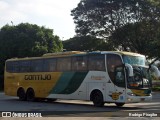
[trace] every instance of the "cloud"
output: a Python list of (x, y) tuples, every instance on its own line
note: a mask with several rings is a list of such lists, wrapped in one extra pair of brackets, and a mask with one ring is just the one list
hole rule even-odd
[(1, 22), (4, 21), (8, 21), (12, 20), (16, 21), (21, 19), (25, 19), (25, 15), (22, 13), (14, 9), (13, 8), (10, 4), (4, 1), (0, 1), (0, 18)]
[[(60, 35), (60, 37), (64, 37), (66, 38), (70, 36), (71, 37), (75, 34), (74, 31), (74, 29), (75, 25), (74, 25), (72, 17), (70, 15), (70, 11), (74, 8), (75, 8), (78, 3), (81, 0), (0, 0), (0, 22), (1, 20), (0, 27), (1, 27), (6, 24), (11, 22), (12, 20), (15, 25), (20, 23), (23, 22), (27, 22), (39, 25), (43, 25), (54, 30), (56, 34)], [(69, 33), (67, 32), (70, 31)]]

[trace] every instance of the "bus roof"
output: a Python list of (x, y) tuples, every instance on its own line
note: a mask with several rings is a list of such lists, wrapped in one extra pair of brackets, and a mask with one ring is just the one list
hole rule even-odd
[[(145, 57), (144, 56), (144, 55), (137, 53), (130, 52), (122, 51), (106, 51), (106, 53), (116, 53), (122, 55), (137, 56)], [(105, 51), (104, 52), (105, 54)]]
[(140, 56), (143, 57), (145, 56), (137, 53), (130, 52), (120, 51), (97, 51), (89, 52), (75, 51), (66, 51), (68, 52), (64, 52), (50, 53), (44, 54), (43, 56), (37, 57), (32, 57), (18, 58), (13, 58), (6, 60), (9, 61), (24, 60), (35, 59), (46, 58), (59, 57), (74, 56), (84, 55), (91, 54), (101, 54), (114, 53), (122, 55), (136, 56)]

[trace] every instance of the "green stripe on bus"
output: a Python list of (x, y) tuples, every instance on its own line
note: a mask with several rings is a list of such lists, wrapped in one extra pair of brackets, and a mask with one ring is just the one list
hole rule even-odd
[(66, 72), (62, 73), (62, 74), (60, 78), (57, 82), (55, 86), (51, 91), (50, 93), (53, 94), (70, 94), (76, 91), (79, 87), (83, 81), (88, 72), (75, 72), (77, 73), (73, 72)]
[(69, 94), (73, 93), (78, 89), (85, 78), (88, 72), (76, 72), (70, 81), (67, 87), (61, 92), (59, 93), (62, 94)]
[(60, 77), (55, 86), (52, 90), (51, 93), (54, 94), (58, 94), (62, 92), (68, 85), (73, 76), (75, 72), (65, 72), (63, 73), (62, 73), (61, 77)]

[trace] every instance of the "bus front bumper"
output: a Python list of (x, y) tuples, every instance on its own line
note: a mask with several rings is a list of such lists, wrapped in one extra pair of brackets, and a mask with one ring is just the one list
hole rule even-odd
[(125, 102), (129, 103), (140, 102), (148, 102), (152, 100), (152, 95), (148, 96), (127, 96), (127, 101)]

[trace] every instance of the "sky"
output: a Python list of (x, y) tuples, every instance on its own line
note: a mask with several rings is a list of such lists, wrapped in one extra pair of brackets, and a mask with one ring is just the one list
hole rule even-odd
[(7, 24), (12, 25), (12, 21), (13, 23), (13, 25), (17, 25), (21, 23), (25, 23), (36, 24), (39, 26), (44, 26), (47, 28), (53, 29), (54, 31), (54, 35), (58, 35), (62, 41), (70, 38), (74, 36), (75, 34), (75, 25), (73, 19), (74, 18), (70, 15), (73, 8), (77, 7), (77, 4), (81, 1), (79, 0), (0, 0), (0, 28)]

